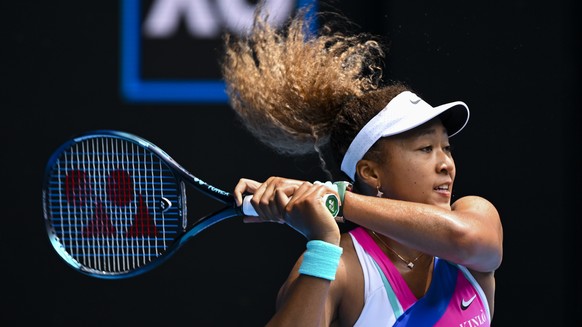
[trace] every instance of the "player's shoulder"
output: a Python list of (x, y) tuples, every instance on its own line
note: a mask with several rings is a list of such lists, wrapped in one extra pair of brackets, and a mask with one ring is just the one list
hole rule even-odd
[(344, 250), (345, 253), (346, 248), (353, 248), (353, 242), (352, 238), (349, 233), (350, 232), (342, 232), (340, 236), (340, 244), (339, 244)]
[[(364, 280), (359, 258), (354, 246), (354, 243), (352, 238), (348, 232), (341, 234), (340, 246), (342, 247), (343, 251), (338, 268), (335, 281), (332, 284), (332, 292), (337, 299), (345, 298), (352, 299), (356, 298), (363, 286)], [(353, 304), (353, 300), (349, 301)]]
[(471, 215), (475, 217), (479, 217), (483, 218), (487, 217), (491, 219), (496, 221), (500, 220), (500, 214), (498, 210), (492, 202), (488, 200), (483, 197), (470, 195), (460, 198), (451, 205), (451, 209), (456, 212), (461, 213), (463, 212)]
[(495, 208), (494, 204), (489, 200), (481, 196), (473, 195), (469, 195), (460, 198), (455, 201), (451, 206), (453, 210), (457, 209), (470, 207), (479, 208), (483, 208), (487, 207), (493, 209)]
[(356, 264), (360, 261), (358, 261), (352, 238), (348, 232), (346, 232), (341, 234), (340, 244), (339, 245), (342, 249), (342, 253), (339, 269), (348, 270), (353, 269), (354, 264)]

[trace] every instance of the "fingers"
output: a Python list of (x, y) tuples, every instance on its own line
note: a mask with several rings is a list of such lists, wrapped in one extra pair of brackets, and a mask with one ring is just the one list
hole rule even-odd
[(261, 183), (258, 182), (253, 180), (241, 178), (235, 187), (233, 193), (235, 200), (237, 206), (241, 206), (243, 202), (243, 196), (241, 196), (245, 193), (254, 193), (256, 189), (260, 187)]
[[(285, 223), (304, 233), (311, 234), (311, 230), (320, 230), (318, 219), (323, 219), (324, 226), (330, 224), (327, 218), (331, 216), (323, 201), (324, 196), (330, 193), (337, 195), (337, 191), (325, 183), (317, 182), (313, 183), (302, 181), (277, 177), (272, 177), (261, 183), (247, 179), (241, 179), (235, 188), (235, 193), (237, 205), (242, 204), (242, 193), (248, 192), (253, 194), (250, 202), (259, 217), (248, 217), (243, 218), (244, 223), (265, 222), (272, 222)], [(330, 223), (335, 223), (332, 218)]]
[(296, 190), (292, 198), (291, 197), (285, 206), (286, 210), (286, 213), (290, 213), (295, 205), (303, 203), (307, 199), (315, 192), (317, 191), (318, 187), (310, 183), (305, 182)]
[[(235, 187), (233, 193), (236, 205), (239, 206), (243, 205), (244, 200), (243, 195), (250, 192), (252, 195), (250, 202), (257, 214), (262, 218), (261, 221), (280, 221), (283, 215), (284, 207), (280, 203), (287, 203), (288, 199), (303, 182), (298, 180), (275, 177), (270, 177), (267, 181), (260, 183), (251, 179), (241, 178)], [(253, 222), (257, 220), (256, 218), (243, 219), (249, 222)], [(277, 193), (280, 193), (278, 200), (275, 199)]]
[(281, 213), (282, 217), (286, 214), (286, 208), (289, 202), (291, 197), (289, 196), (284, 192), (280, 190), (276, 192), (275, 201), (277, 206), (277, 210)]
[[(285, 198), (292, 196), (297, 188), (302, 182), (295, 180), (276, 177), (271, 177), (257, 188), (253, 195), (251, 202), (258, 215), (271, 221), (276, 221), (282, 219), (284, 211), (278, 201)], [(279, 199), (275, 199), (278, 192), (280, 195)]]
[(324, 196), (331, 193), (337, 196), (337, 192), (322, 184), (312, 184), (306, 183), (299, 187), (296, 191), (285, 207), (285, 222), (303, 235), (308, 239), (317, 239), (335, 242), (339, 239), (339, 228), (331, 213), (324, 204)]
[[(291, 188), (286, 182), (277, 179), (271, 179), (262, 184), (253, 195), (251, 202), (259, 217), (247, 217), (242, 220), (245, 222), (270, 222), (287, 223), (288, 216), (295, 203), (300, 203), (305, 202), (305, 199), (313, 196), (317, 191), (312, 189), (314, 185), (308, 182), (302, 182), (298, 186), (294, 181)], [(291, 202), (292, 198), (296, 201)]]
[[(290, 198), (287, 204), (285, 209), (287, 213), (293, 211), (295, 206), (307, 206), (311, 207), (313, 211), (321, 211), (326, 213), (330, 213), (329, 212), (326, 207), (324, 203), (324, 197), (329, 194), (334, 194), (338, 196), (337, 191), (330, 189), (328, 185), (321, 183), (316, 182), (313, 184), (309, 183), (305, 183), (297, 189), (292, 198)], [(325, 211), (322, 209), (326, 209)]]

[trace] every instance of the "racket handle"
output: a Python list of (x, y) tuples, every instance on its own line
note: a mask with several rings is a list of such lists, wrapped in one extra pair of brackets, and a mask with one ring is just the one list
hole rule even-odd
[(249, 216), (258, 216), (258, 214), (250, 202), (252, 198), (252, 195), (248, 195), (243, 198), (242, 211), (244, 215)]
[[(343, 222), (343, 217), (337, 217), (340, 210), (339, 200), (335, 194), (331, 194), (326, 194), (323, 198), (323, 202), (325, 206), (333, 216), (335, 220), (339, 222)], [(249, 216), (258, 216), (258, 214), (254, 208), (251, 203), (252, 195), (248, 195), (243, 198), (242, 211), (244, 215)]]

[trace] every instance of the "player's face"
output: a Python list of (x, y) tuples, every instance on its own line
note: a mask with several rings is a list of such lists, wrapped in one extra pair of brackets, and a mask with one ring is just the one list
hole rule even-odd
[(431, 204), (450, 209), (451, 198), (455, 173), (455, 165), (452, 156), (447, 132), (439, 119), (434, 119), (408, 132), (384, 139), (381, 145), (385, 157), (381, 166), (381, 174), (380, 178), (384, 197), (408, 201)]

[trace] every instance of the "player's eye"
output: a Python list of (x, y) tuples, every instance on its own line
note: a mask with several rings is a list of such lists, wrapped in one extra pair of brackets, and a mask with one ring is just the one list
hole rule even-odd
[(432, 146), (426, 146), (419, 149), (419, 150), (423, 152), (428, 153), (432, 152), (433, 148)]

